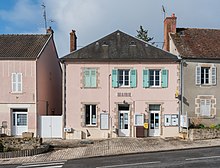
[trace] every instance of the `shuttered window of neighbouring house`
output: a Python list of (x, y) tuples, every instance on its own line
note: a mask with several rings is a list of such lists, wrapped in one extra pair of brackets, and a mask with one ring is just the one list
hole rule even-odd
[(197, 66), (196, 67), (195, 81), (196, 85), (216, 85), (217, 81), (217, 74), (216, 74), (217, 72), (216, 67), (215, 65), (209, 66), (204, 66), (204, 67), (199, 65)]
[(12, 80), (12, 92), (22, 92), (22, 73), (12, 73), (12, 78), (11, 76)]
[(195, 79), (196, 85), (200, 85), (201, 83), (201, 66), (196, 66), (196, 75), (195, 73), (196, 78)]

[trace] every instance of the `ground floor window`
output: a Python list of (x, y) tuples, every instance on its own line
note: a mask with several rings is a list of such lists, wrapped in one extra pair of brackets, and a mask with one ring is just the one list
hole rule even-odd
[(85, 105), (85, 122), (87, 126), (95, 126), (97, 124), (97, 120), (96, 120), (97, 118), (96, 105)]

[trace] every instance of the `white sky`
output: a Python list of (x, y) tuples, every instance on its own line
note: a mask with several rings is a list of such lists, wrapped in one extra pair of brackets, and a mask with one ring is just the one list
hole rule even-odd
[(10, 4), (10, 8), (5, 9), (1, 8), (2, 2), (7, 3), (7, 0), (1, 0), (0, 5), (0, 29), (4, 34), (11, 33), (45, 33), (41, 5), (43, 1), (46, 6), (47, 18), (56, 21), (52, 23), (50, 22), (47, 23), (54, 29), (56, 46), (60, 57), (63, 57), (64, 55), (69, 53), (69, 33), (72, 29), (76, 30), (78, 39), (77, 43), (79, 47), (85, 46), (119, 29), (120, 30), (133, 36), (137, 35), (136, 30), (138, 30), (140, 25), (147, 29), (150, 37), (154, 37), (154, 41), (159, 42), (163, 42), (163, 22), (164, 18), (162, 10), (162, 4), (165, 8), (168, 17), (173, 13), (175, 13), (177, 17), (177, 27), (215, 28), (220, 29), (220, 0), (21, 0), (13, 1), (14, 3)]

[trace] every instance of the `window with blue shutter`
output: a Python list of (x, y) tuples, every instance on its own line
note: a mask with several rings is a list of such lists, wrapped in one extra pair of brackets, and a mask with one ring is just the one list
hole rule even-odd
[(162, 88), (167, 88), (168, 86), (168, 70), (167, 69), (163, 69), (162, 72), (162, 85), (161, 83)]
[(117, 69), (113, 69), (112, 72), (112, 87), (114, 88), (118, 87), (118, 70)]
[(131, 69), (130, 72), (130, 87), (135, 88), (136, 87), (137, 79), (136, 74), (136, 72), (137, 74), (136, 69)]
[(84, 86), (85, 88), (89, 87), (87, 88), (93, 87), (97, 87), (96, 80), (97, 82), (96, 75), (96, 69), (85, 68), (84, 71)]
[(149, 86), (149, 70), (148, 69), (144, 69), (143, 72), (143, 86), (144, 88), (148, 88)]

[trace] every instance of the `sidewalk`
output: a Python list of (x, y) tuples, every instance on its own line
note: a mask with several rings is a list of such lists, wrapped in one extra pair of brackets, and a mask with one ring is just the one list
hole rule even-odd
[(171, 139), (151, 138), (147, 138), (119, 138), (96, 140), (44, 140), (44, 143), (49, 143), (54, 146), (56, 150), (43, 154), (27, 157), (0, 159), (0, 164), (14, 164), (34, 162), (41, 162), (54, 161), (74, 159), (81, 158), (101, 156), (115, 155), (137, 153), (146, 152), (150, 152), (163, 151), (185, 149), (207, 147), (220, 146), (220, 139), (199, 140), (195, 141), (189, 141), (178, 139)]

